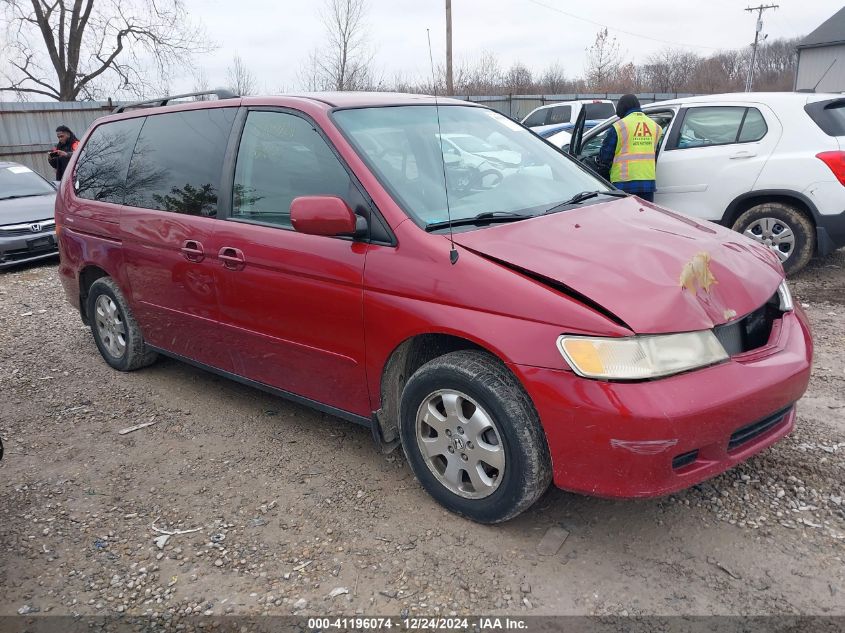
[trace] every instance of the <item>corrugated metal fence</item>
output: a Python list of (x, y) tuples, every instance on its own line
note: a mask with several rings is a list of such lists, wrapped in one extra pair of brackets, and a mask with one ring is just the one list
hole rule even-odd
[(0, 102), (0, 161), (12, 161), (24, 164), (48, 179), (52, 180), (56, 174), (47, 161), (47, 153), (56, 143), (55, 129), (59, 125), (66, 125), (80, 138), (94, 120), (109, 113), (113, 106), (105, 102)]
[[(55, 129), (58, 125), (66, 125), (80, 137), (95, 119), (110, 113), (114, 105), (106, 102), (0, 102), (0, 161), (8, 160), (24, 164), (49, 179), (55, 176), (47, 161), (47, 152), (56, 144)], [(616, 101), (622, 94), (598, 93), (583, 94), (529, 95), (459, 96), (455, 98), (483, 104), (519, 121), (537, 107), (554, 102), (587, 99), (610, 99)], [(693, 95), (677, 93), (644, 93), (637, 95), (643, 104)]]

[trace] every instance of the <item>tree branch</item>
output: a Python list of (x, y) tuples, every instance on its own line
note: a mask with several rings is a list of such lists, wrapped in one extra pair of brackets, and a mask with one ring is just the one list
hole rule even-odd
[(11, 86), (9, 87), (0, 87), (0, 92), (30, 93), (43, 95), (57, 100), (60, 100), (58, 96), (54, 93), (50, 93), (40, 90)]

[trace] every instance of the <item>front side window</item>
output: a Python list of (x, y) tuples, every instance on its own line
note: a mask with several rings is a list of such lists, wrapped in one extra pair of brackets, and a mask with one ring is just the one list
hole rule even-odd
[(721, 145), (760, 140), (768, 130), (765, 121), (758, 109), (735, 106), (715, 106), (690, 109), (686, 112), (675, 147), (679, 149)]
[(310, 122), (303, 118), (288, 113), (255, 111), (250, 113), (247, 119), (238, 151), (233, 190), (232, 218), (291, 227), (290, 208), (293, 199), (300, 196), (323, 195), (347, 198), (352, 180), (328, 145)]
[[(435, 106), (401, 106), (339, 110), (332, 115), (336, 123), (377, 177), (409, 215), (421, 224), (435, 224), (447, 220), (447, 197), (452, 219), (471, 218), (481, 213), (498, 212), (527, 215), (539, 214), (583, 191), (606, 191), (607, 187), (558, 151), (524, 128), (499, 113), (483, 108), (468, 106), (443, 106), (439, 108), (440, 127)], [(457, 155), (449, 150), (450, 146), (460, 148)]]
[(605, 138), (612, 126), (610, 126), (583, 142), (580, 155), (586, 157), (598, 156)]
[(236, 113), (235, 108), (210, 108), (147, 116), (130, 162), (126, 185), (125, 205), (184, 214), (213, 217), (217, 215), (218, 195), (225, 149)]
[(80, 153), (75, 172), (74, 185), (77, 196), (84, 199), (120, 204), (124, 202), (127, 171), (134, 146), (145, 119), (141, 117), (99, 125), (90, 135)]

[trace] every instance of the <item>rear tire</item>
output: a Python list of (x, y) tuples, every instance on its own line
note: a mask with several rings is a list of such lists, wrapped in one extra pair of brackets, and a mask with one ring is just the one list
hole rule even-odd
[(516, 516), (532, 505), (547, 489), (552, 477), (551, 461), (545, 436), (532, 402), (516, 378), (501, 361), (482, 351), (464, 350), (443, 355), (422, 366), (409, 379), (402, 393), (400, 404), (400, 433), (405, 454), (417, 478), (432, 497), (449, 510), (481, 523), (498, 523)]
[(733, 229), (763, 244), (777, 253), (787, 275), (796, 273), (807, 265), (815, 252), (816, 238), (813, 223), (801, 210), (789, 204), (780, 202), (767, 202), (750, 208), (741, 214), (734, 223)]
[(112, 367), (121, 371), (132, 371), (152, 364), (157, 358), (157, 353), (147, 347), (140, 329), (123, 294), (114, 280), (108, 277), (102, 277), (93, 282), (88, 292), (87, 303), (87, 313), (90, 321), (92, 333), (96, 344), (105, 361)]

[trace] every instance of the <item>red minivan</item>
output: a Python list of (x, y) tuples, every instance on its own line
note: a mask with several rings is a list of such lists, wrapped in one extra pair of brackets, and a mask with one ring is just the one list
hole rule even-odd
[(121, 371), (139, 369), (164, 354), (367, 426), (383, 449), (401, 444), (415, 475), (433, 497), (450, 510), (484, 523), (503, 522), (530, 507), (552, 481), (562, 489), (610, 498), (664, 495), (714, 476), (783, 438), (795, 425), (795, 404), (808, 386), (813, 345), (805, 314), (792, 302), (778, 258), (766, 247), (718, 225), (693, 220), (617, 191), (525, 128), (492, 110), (462, 101), (394, 94), (330, 93), (297, 96), (225, 98), (159, 107), (140, 107), (98, 120), (86, 135), (62, 183), (55, 208), (63, 285), (108, 364)]

